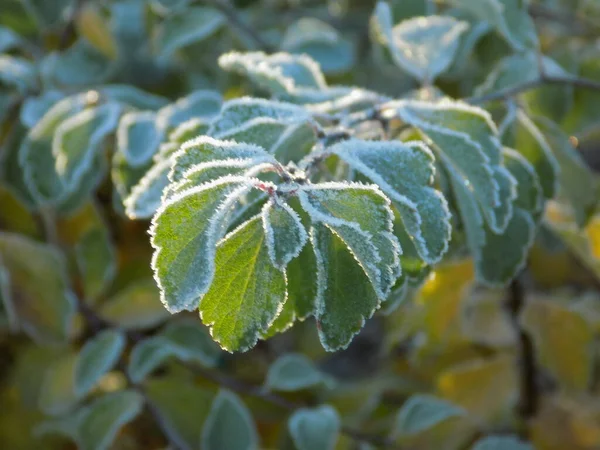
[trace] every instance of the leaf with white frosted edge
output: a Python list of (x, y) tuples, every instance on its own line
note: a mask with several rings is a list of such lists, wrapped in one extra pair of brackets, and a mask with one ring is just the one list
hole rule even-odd
[(37, 83), (36, 76), (35, 67), (32, 63), (25, 59), (4, 54), (0, 54), (0, 82), (4, 85), (9, 86), (13, 86), (22, 94), (27, 93), (30, 89), (34, 89)]
[(258, 435), (255, 424), (248, 409), (237, 395), (229, 391), (221, 389), (213, 401), (209, 414), (203, 426), (200, 447), (204, 450), (220, 450), (224, 449), (233, 450), (258, 450), (259, 446)]
[(166, 360), (174, 355), (175, 351), (168, 340), (160, 336), (152, 336), (136, 343), (129, 356), (129, 360), (127, 368), (127, 374), (133, 383), (140, 383), (157, 368), (163, 364)]
[(459, 47), (459, 38), (468, 28), (468, 23), (449, 16), (438, 16), (416, 17), (402, 21), (391, 29), (390, 27), (391, 14), (388, 3), (381, 2), (377, 5), (374, 18), (376, 21), (383, 15), (389, 15), (390, 18), (383, 18), (388, 22), (380, 25), (376, 22), (380, 35), (387, 46), (395, 63), (418, 80), (429, 85), (440, 74), (447, 70), (452, 63)]
[(166, 124), (156, 113), (149, 111), (143, 111), (141, 112), (129, 112), (123, 115), (119, 123), (117, 134), (117, 144), (118, 152), (124, 155), (127, 162), (134, 167), (139, 167), (151, 161), (152, 157), (158, 150), (159, 146), (164, 138)]
[(284, 133), (280, 136), (276, 143), (270, 149), (270, 151), (280, 163), (285, 164), (291, 162), (297, 162), (311, 152), (317, 140), (314, 128), (309, 122), (299, 122), (299, 123), (288, 126)]
[(334, 450), (339, 437), (341, 429), (341, 421), (338, 413), (331, 405), (323, 405), (315, 408), (302, 408), (294, 412), (290, 417), (288, 421), (288, 429), (296, 447), (300, 450)]
[(588, 166), (571, 142), (568, 135), (563, 132), (556, 123), (544, 117), (535, 117), (534, 122), (547, 140), (559, 167), (558, 180), (560, 193), (566, 198), (573, 209), (577, 223), (581, 228), (585, 225), (593, 213), (597, 205), (600, 192), (600, 184), (597, 177)]
[(4, 53), (5, 51), (18, 46), (20, 44), (21, 40), (18, 34), (11, 29), (4, 26), (0, 26), (0, 53)]
[(300, 253), (298, 257), (292, 260), (288, 265), (286, 270), (286, 274), (288, 278), (288, 299), (286, 303), (292, 304), (297, 318), (303, 320), (313, 314), (315, 310), (315, 302), (317, 295), (317, 284), (316, 280), (317, 268), (317, 263), (315, 253), (312, 245), (306, 245)]
[(158, 27), (155, 42), (157, 49), (159, 59), (168, 59), (177, 50), (188, 45), (202, 41), (216, 32), (226, 23), (225, 17), (216, 9), (205, 7), (189, 7), (168, 16), (164, 20)]
[(268, 55), (262, 52), (249, 52), (245, 53), (229, 52), (219, 57), (219, 64), (221, 68), (244, 75), (261, 87), (266, 89), (275, 94), (293, 93), (304, 88), (319, 90), (327, 87), (325, 79), (317, 63), (306, 55), (292, 55), (288, 53), (276, 53)]
[(336, 154), (354, 169), (368, 177), (381, 188), (386, 195), (397, 205), (410, 236), (423, 259), (430, 263), (437, 262), (447, 250), (450, 237), (450, 214), (446, 201), (441, 193), (433, 188), (435, 173), (434, 158), (432, 153), (423, 143), (417, 142), (402, 143), (398, 141), (382, 142), (353, 140), (340, 142), (327, 150)]
[(237, 198), (252, 187), (257, 180), (232, 176), (222, 178), (214, 182), (195, 187), (175, 195), (162, 205), (153, 218), (151, 229), (151, 244), (155, 250), (152, 261), (152, 265), (157, 283), (161, 292), (161, 300), (167, 309), (174, 313), (185, 309), (192, 310), (196, 308), (201, 296), (206, 293), (213, 279), (215, 264), (214, 259), (217, 242), (225, 232), (224, 216), (228, 213)]
[(330, 228), (343, 240), (368, 276), (379, 298), (384, 300), (400, 273), (399, 256), (401, 252), (399, 244), (393, 233), (393, 213), (388, 199), (373, 185), (341, 183), (324, 183), (304, 187), (298, 194), (302, 207), (310, 216), (312, 221), (321, 222)]
[(61, 123), (56, 130), (52, 142), (52, 150), (56, 160), (56, 170), (68, 191), (77, 189), (83, 176), (93, 163), (103, 141), (117, 126), (121, 108), (117, 103), (108, 103), (97, 107), (84, 110), (72, 116)]
[(515, 436), (487, 436), (478, 440), (471, 448), (471, 450), (535, 450), (532, 444), (524, 441)]
[(508, 122), (503, 134), (503, 141), (507, 145), (517, 150), (534, 168), (537, 174), (542, 187), (545, 198), (549, 199), (553, 198), (558, 190), (558, 177), (560, 170), (558, 163), (547, 140), (533, 121), (521, 110), (517, 110), (513, 121)]
[(295, 104), (265, 99), (246, 97), (242, 97), (225, 102), (220, 113), (213, 121), (207, 134), (214, 136), (239, 126), (253, 119), (260, 118), (270, 118), (288, 124), (292, 124), (308, 120), (310, 117), (307, 111), (303, 108)]
[(55, 90), (47, 90), (37, 96), (30, 96), (25, 99), (21, 108), (20, 109), (20, 120), (23, 125), (30, 128), (36, 125), (39, 121), (51, 107), (59, 101), (64, 98), (64, 94), (62, 92)]
[(130, 422), (142, 412), (145, 400), (141, 394), (133, 390), (125, 390), (106, 394), (96, 399), (90, 404), (84, 407), (80, 413), (79, 423), (77, 429), (77, 439), (78, 447), (82, 450), (108, 450), (122, 427)]
[(169, 142), (178, 144), (182, 144), (189, 140), (206, 134), (210, 126), (210, 119), (193, 118), (179, 124), (169, 135)]
[(221, 347), (230, 352), (237, 351), (245, 351), (253, 347), (259, 339), (261, 333), (267, 329), (280, 312), (287, 297), (285, 273), (273, 267), (268, 252), (265, 233), (259, 215), (242, 225), (226, 236), (217, 248), (215, 259), (215, 275), (209, 290), (201, 299), (199, 310), (203, 323), (210, 327), (212, 337)]
[(76, 311), (75, 297), (68, 287), (67, 278), (66, 262), (63, 255), (57, 251), (54, 247), (37, 242), (20, 235), (9, 233), (0, 233), (0, 263), (8, 275), (10, 289), (9, 294), (22, 330), (39, 344), (65, 343), (71, 335), (73, 322)]
[(539, 178), (534, 168), (522, 154), (513, 149), (505, 148), (503, 150), (504, 164), (507, 169), (517, 181), (517, 196), (514, 202), (514, 206), (529, 212), (536, 220), (543, 211), (544, 200), (543, 189)]
[(194, 167), (200, 164), (218, 160), (258, 158), (260, 157), (269, 158), (268, 153), (261, 147), (251, 144), (238, 143), (233, 141), (223, 141), (214, 139), (208, 136), (200, 136), (198, 138), (188, 141), (172, 156), (173, 164), (169, 176), (169, 180), (173, 183), (181, 181), (186, 173)]
[(431, 428), (440, 423), (452, 418), (463, 416), (467, 414), (464, 409), (445, 400), (429, 395), (422, 395), (418, 394), (410, 397), (403, 405), (397, 415), (394, 430), (397, 435), (404, 436), (409, 436), (418, 434)]
[(62, 356), (51, 364), (45, 371), (40, 391), (38, 403), (40, 408), (45, 414), (54, 416), (64, 414), (73, 408), (76, 404), (79, 398), (75, 390), (75, 369), (78, 357), (76, 353), (70, 353)]
[(223, 353), (217, 344), (212, 340), (208, 331), (197, 319), (186, 317), (171, 321), (161, 330), (160, 335), (168, 340), (177, 350), (177, 357), (186, 361), (196, 361), (207, 367), (213, 367), (217, 364)]
[(260, 146), (268, 150), (275, 145), (288, 126), (288, 124), (278, 121), (269, 117), (258, 117), (247, 121), (238, 126), (213, 135), (218, 139), (255, 144)]
[(538, 40), (534, 23), (527, 10), (528, 2), (520, 0), (451, 0), (452, 4), (471, 13), (478, 18), (491, 24), (516, 51), (522, 51), (538, 47)]
[(120, 357), (126, 343), (125, 336), (119, 331), (110, 329), (101, 332), (91, 339), (86, 342), (79, 354), (75, 368), (75, 391), (78, 396), (82, 396), (88, 393), (106, 373), (112, 369)]
[(152, 217), (160, 206), (164, 190), (169, 184), (169, 180), (168, 175), (171, 169), (172, 163), (171, 159), (166, 159), (155, 164), (132, 189), (130, 194), (124, 201), (126, 215), (131, 219), (146, 219)]
[(23, 171), (24, 181), (36, 203), (40, 205), (47, 204), (54, 202), (64, 194), (64, 186), (55, 170), (55, 158), (52, 152), (52, 140), (55, 132), (61, 123), (66, 119), (84, 109), (92, 97), (85, 93), (68, 97), (58, 102), (48, 110), (37, 124), (29, 130), (19, 149), (19, 164)]
[(315, 315), (321, 343), (328, 352), (346, 348), (350, 343), (352, 339), (362, 328), (366, 320), (371, 317), (379, 307), (381, 302), (370, 280), (342, 239), (324, 225), (315, 222), (311, 230), (311, 241), (315, 251), (317, 262), (317, 295), (315, 303)]
[(330, 383), (330, 378), (318, 370), (310, 359), (301, 354), (289, 353), (278, 358), (275, 362), (270, 365), (265, 382), (265, 386), (268, 390), (289, 392), (297, 391)]
[(156, 110), (166, 105), (168, 101), (166, 98), (144, 91), (132, 85), (122, 84), (113, 84), (111, 85), (105, 85), (98, 88), (98, 91), (101, 96), (124, 105), (132, 107), (141, 110)]
[(438, 155), (449, 170), (463, 179), (476, 198), (487, 221), (493, 230), (501, 232), (507, 221), (508, 214), (498, 214), (497, 208), (502, 207), (500, 192), (499, 180), (511, 186), (509, 190), (513, 192), (514, 181), (498, 170), (501, 160), (501, 146), (498, 137), (498, 131), (489, 114), (484, 110), (459, 102), (444, 100), (435, 103), (416, 101), (402, 101), (389, 105), (395, 107), (394, 112), (404, 121), (417, 128), (434, 144), (432, 148)]
[(263, 209), (262, 214), (263, 225), (265, 229), (266, 240), (269, 256), (273, 265), (283, 271), (289, 262), (293, 259), (297, 257), (308, 240), (308, 235), (297, 213), (284, 202), (271, 201), (267, 203)]
[(210, 411), (210, 407), (215, 395), (211, 390), (193, 384), (187, 380), (183, 380), (179, 377), (167, 377), (146, 380), (145, 385), (145, 391), (148, 402), (160, 419), (157, 424), (169, 439), (178, 449), (187, 450), (197, 450), (199, 444), (203, 425)]
[(209, 119), (218, 114), (221, 109), (223, 99), (220, 93), (210, 90), (197, 90), (158, 111), (159, 119), (170, 127), (175, 127), (194, 118)]

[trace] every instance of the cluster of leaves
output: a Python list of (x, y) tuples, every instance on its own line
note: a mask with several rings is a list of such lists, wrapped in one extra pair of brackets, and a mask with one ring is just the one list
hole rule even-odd
[(596, 142), (600, 120), (600, 10), (593, 1), (431, 0), (318, 2), (290, 8), (286, 1), (252, 1), (240, 8), (225, 0), (105, 0), (4, 0), (0, 22), (0, 341), (10, 357), (0, 372), (0, 440), (15, 449), (60, 448), (65, 438), (81, 448), (284, 449), (419, 448), (522, 450), (590, 449), (600, 447), (600, 410), (597, 405), (600, 308), (595, 279), (600, 279), (599, 181), (576, 147)]

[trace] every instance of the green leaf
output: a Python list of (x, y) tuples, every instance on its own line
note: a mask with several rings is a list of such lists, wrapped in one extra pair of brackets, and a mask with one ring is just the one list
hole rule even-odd
[(134, 282), (123, 290), (101, 304), (98, 309), (98, 314), (104, 319), (119, 327), (130, 330), (141, 330), (155, 327), (167, 318), (169, 314), (160, 301), (160, 294), (153, 279), (148, 279)]
[(79, 38), (76, 42), (67, 49), (61, 52), (54, 52), (49, 54), (42, 62), (41, 74), (44, 78), (44, 82), (48, 84), (69, 87), (76, 86), (83, 87), (102, 83), (109, 79), (115, 72), (118, 67), (113, 60), (109, 58), (95, 48), (85, 38)]
[(77, 353), (69, 353), (62, 356), (50, 365), (45, 372), (40, 392), (39, 403), (39, 407), (45, 414), (54, 416), (64, 414), (73, 408), (76, 404), (79, 398), (75, 390), (75, 370), (78, 359)]
[(15, 47), (18, 47), (21, 41), (21, 37), (11, 29), (0, 25), (0, 53), (3, 53)]
[(311, 241), (315, 251), (317, 262), (317, 295), (315, 307), (315, 315), (321, 343), (326, 350), (333, 351), (345, 348), (349, 345), (352, 339), (362, 328), (366, 319), (370, 318), (379, 307), (381, 301), (362, 267), (357, 262), (354, 256), (342, 239), (326, 226), (316, 223), (311, 230)]
[(397, 240), (393, 233), (393, 215), (389, 201), (376, 187), (359, 184), (323, 183), (302, 188), (298, 195), (303, 208), (310, 215), (312, 222), (322, 222), (336, 234), (347, 246), (367, 275), (380, 299), (385, 299), (400, 273), (399, 255), (401, 251)]
[(326, 385), (331, 382), (330, 378), (318, 370), (309, 358), (300, 354), (288, 353), (278, 358), (269, 368), (265, 383), (265, 388), (275, 391), (297, 391), (322, 385)]
[(268, 90), (274, 94), (292, 94), (306, 89), (315, 90), (320, 90), (327, 87), (325, 79), (318, 65), (312, 59), (305, 55), (292, 55), (288, 53), (276, 53), (268, 55), (262, 52), (249, 52), (245, 53), (229, 52), (219, 57), (219, 66), (225, 70), (235, 72), (246, 76), (259, 86)]
[[(145, 390), (149, 404), (160, 418), (158, 424), (169, 439), (175, 445), (183, 450), (197, 450), (201, 438), (202, 426), (209, 414), (212, 401), (215, 395), (211, 392), (182, 380), (174, 378), (164, 377), (159, 379), (150, 380), (145, 383)], [(227, 431), (233, 433), (235, 428)]]
[(600, 192), (600, 186), (597, 177), (587, 165), (581, 156), (573, 146), (569, 138), (555, 123), (544, 117), (537, 117), (533, 121), (547, 139), (551, 149), (560, 169), (558, 176), (560, 194), (564, 195), (573, 209), (577, 223), (581, 227), (586, 224), (597, 206)]
[(261, 333), (266, 330), (278, 315), (287, 298), (285, 273), (273, 267), (270, 259), (264, 230), (259, 215), (242, 225), (228, 235), (217, 248), (215, 259), (215, 273), (214, 280), (208, 291), (201, 300), (199, 309), (203, 322), (211, 327), (211, 336), (227, 351), (246, 351), (255, 345)]
[(169, 135), (169, 142), (176, 143), (180, 145), (191, 139), (195, 138), (201, 135), (205, 135), (210, 125), (210, 119), (192, 118), (178, 125)]
[(534, 447), (529, 443), (523, 441), (516, 437), (510, 436), (487, 436), (478, 440), (471, 448), (471, 450), (534, 450)]
[(362, 141), (353, 139), (336, 144), (326, 150), (337, 155), (354, 169), (368, 177), (381, 188), (386, 195), (396, 204), (409, 235), (422, 258), (429, 263), (437, 262), (447, 250), (451, 231), (449, 210), (443, 195), (432, 187), (435, 175), (434, 158), (432, 153), (424, 144), (417, 142), (410, 143)]
[(141, 382), (157, 368), (163, 364), (167, 359), (175, 355), (176, 352), (168, 340), (160, 336), (154, 336), (139, 341), (133, 348), (130, 355), (127, 369), (127, 373), (132, 382), (138, 384)]
[(412, 395), (403, 405), (396, 418), (395, 428), (395, 432), (401, 436), (409, 436), (418, 434), (431, 428), (440, 423), (452, 418), (466, 415), (466, 411), (462, 408), (446, 401), (430, 395), (419, 395)]
[(534, 23), (527, 11), (528, 2), (517, 0), (451, 0), (451, 3), (471, 13), (478, 18), (491, 24), (517, 52), (538, 47), (538, 40)]
[(384, 2), (379, 2), (374, 13), (374, 24), (382, 41), (388, 48), (395, 63), (415, 78), (425, 84), (430, 84), (440, 74), (447, 70), (452, 63), (459, 47), (459, 38), (468, 28), (468, 24), (449, 16), (437, 16), (417, 17), (403, 21), (393, 27), (390, 6)]
[(303, 320), (313, 314), (315, 310), (315, 301), (317, 297), (317, 284), (315, 275), (317, 272), (317, 262), (314, 250), (312, 245), (306, 245), (300, 253), (298, 257), (292, 260), (288, 265), (286, 271), (288, 279), (288, 298), (285, 305), (292, 306), (298, 319)]
[(515, 206), (529, 212), (536, 221), (543, 209), (544, 203), (544, 193), (540, 178), (537, 174), (534, 168), (522, 154), (512, 149), (504, 148), (503, 151), (504, 165), (510, 172), (517, 181), (517, 197), (515, 200)]
[(122, 427), (130, 422), (142, 412), (144, 400), (140, 394), (132, 390), (126, 390), (107, 394), (98, 398), (80, 412), (79, 424), (77, 428), (77, 436), (78, 448), (85, 450), (108, 450)]
[(76, 309), (76, 299), (67, 285), (66, 265), (62, 255), (52, 247), (28, 239), (19, 235), (7, 233), (0, 233), (0, 265), (8, 274), (10, 291), (9, 295), (15, 308), (15, 313), (23, 330), (38, 343), (43, 345), (63, 343), (70, 337)]
[(146, 173), (132, 189), (128, 197), (124, 200), (125, 212), (130, 219), (147, 219), (153, 216), (160, 206), (163, 193), (170, 182), (168, 176), (173, 163), (169, 158), (158, 162), (149, 170)]
[(119, 359), (124, 349), (126, 341), (125, 337), (120, 331), (114, 330), (105, 330), (86, 342), (80, 352), (75, 368), (75, 391), (78, 396), (83, 396), (89, 392), (107, 372), (112, 369)]
[(283, 271), (290, 261), (297, 257), (308, 240), (308, 236), (298, 214), (285, 202), (269, 201), (262, 210), (262, 219), (265, 232), (266, 240), (269, 256), (273, 265)]
[(69, 5), (70, 1), (68, 0), (22, 0), (25, 8), (36, 20), (42, 27), (50, 27), (58, 24), (61, 20), (65, 11)]
[(75, 250), (76, 260), (82, 279), (83, 289), (88, 303), (94, 304), (100, 295), (104, 293), (114, 278), (116, 273), (116, 251), (109, 235), (109, 231), (103, 227), (96, 227), (87, 232), (76, 245)]
[(166, 339), (177, 349), (177, 357), (185, 361), (196, 361), (207, 367), (215, 367), (222, 355), (222, 351), (211, 338), (207, 330), (198, 320), (190, 318), (183, 318), (169, 322), (159, 334)]
[(156, 36), (155, 47), (157, 48), (158, 58), (163, 59), (168, 59), (176, 51), (181, 48), (201, 41), (212, 35), (222, 27), (226, 22), (225, 17), (216, 9), (205, 7), (189, 7), (170, 15), (159, 25)]
[(305, 408), (299, 409), (292, 414), (288, 421), (288, 429), (298, 450), (333, 450), (338, 440), (341, 428), (341, 421), (337, 412), (334, 408), (328, 405), (325, 405), (311, 409)]
[(141, 112), (130, 112), (123, 115), (119, 123), (117, 134), (117, 146), (118, 150), (125, 158), (130, 165), (137, 167), (147, 164), (158, 150), (160, 144), (164, 138), (166, 125), (164, 121), (160, 120), (156, 113), (149, 111), (143, 111)]
[(23, 125), (29, 128), (35, 126), (51, 107), (59, 101), (64, 98), (64, 94), (55, 90), (47, 90), (36, 96), (30, 96), (24, 101), (20, 111), (20, 120)]
[(166, 105), (168, 100), (166, 98), (146, 92), (132, 85), (116, 84), (101, 86), (98, 90), (99, 94), (103, 97), (126, 106), (129, 106), (141, 110), (156, 110)]
[(246, 407), (236, 395), (226, 390), (221, 390), (213, 401), (209, 415), (202, 430), (202, 435), (200, 447), (206, 450), (220, 450), (224, 449), (237, 450), (255, 450), (259, 448), (256, 427), (253, 421), (250, 413)]
[(19, 93), (24, 94), (35, 88), (37, 83), (35, 70), (33, 65), (28, 61), (24, 59), (4, 54), (0, 54), (0, 84), (14, 87)]
[(161, 300), (167, 309), (174, 313), (185, 309), (192, 310), (196, 308), (201, 298), (208, 290), (214, 277), (216, 244), (224, 233), (223, 225), (224, 217), (235, 200), (253, 185), (250, 179), (239, 177), (224, 177), (214, 182), (195, 187), (171, 197), (157, 212), (153, 219), (151, 230), (151, 243), (155, 250), (152, 262), (152, 267), (161, 292)]
[(108, 103), (98, 107), (84, 110), (63, 121), (56, 129), (52, 144), (52, 150), (56, 160), (56, 170), (66, 190), (70, 192), (76, 190), (80, 185), (83, 176), (87, 174), (101, 148), (104, 139), (116, 128), (121, 110), (119, 104)]
[(175, 127), (190, 120), (195, 118), (204, 119), (210, 119), (221, 111), (222, 97), (218, 92), (210, 90), (199, 90), (193, 92), (185, 97), (181, 98), (174, 103), (163, 108), (158, 112), (159, 120), (165, 123), (170, 127)]

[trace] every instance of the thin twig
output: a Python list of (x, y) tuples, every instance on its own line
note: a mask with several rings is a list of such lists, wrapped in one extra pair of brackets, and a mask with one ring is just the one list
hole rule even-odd
[(577, 88), (595, 91), (600, 91), (600, 82), (589, 79), (576, 77), (564, 77), (560, 76), (541, 75), (537, 79), (518, 84), (514, 86), (495, 92), (477, 97), (471, 97), (466, 99), (467, 103), (478, 104), (501, 100), (507, 100), (513, 97), (533, 89), (541, 87), (545, 85), (565, 85), (572, 86)]

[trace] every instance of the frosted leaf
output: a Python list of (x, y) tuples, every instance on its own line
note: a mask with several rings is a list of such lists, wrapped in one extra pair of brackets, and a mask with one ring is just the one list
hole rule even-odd
[(71, 191), (77, 189), (83, 176), (87, 174), (96, 157), (104, 140), (117, 126), (121, 108), (117, 103), (107, 103), (98, 107), (85, 110), (76, 114), (62, 122), (55, 131), (52, 144), (52, 150), (56, 160), (56, 171), (63, 182), (67, 191)]
[(437, 262), (447, 250), (451, 230), (450, 223), (450, 213), (443, 195), (432, 187), (435, 175), (434, 158), (430, 150), (420, 142), (404, 143), (397, 141), (383, 142), (352, 140), (340, 142), (327, 150), (337, 155), (354, 169), (366, 176), (379, 186), (390, 199), (397, 205), (410, 236), (423, 259), (430, 263)]
[(4, 54), (0, 54), (0, 81), (3, 85), (15, 87), (18, 92), (22, 94), (26, 94), (30, 90), (35, 88), (37, 84), (35, 67), (32, 63), (25, 59)]
[(314, 408), (302, 408), (295, 411), (290, 417), (288, 421), (288, 428), (295, 445), (298, 450), (331, 450), (335, 449), (339, 436), (341, 428), (341, 421), (338, 412), (332, 407), (328, 405), (324, 405)]
[(151, 243), (155, 250), (152, 261), (152, 265), (157, 283), (161, 292), (161, 300), (169, 311), (176, 312), (186, 309), (191, 310), (195, 309), (201, 296), (207, 291), (214, 276), (214, 263), (216, 244), (225, 232), (224, 216), (228, 213), (236, 199), (251, 187), (252, 180), (241, 177), (224, 177), (214, 182), (192, 188), (175, 195), (162, 205), (153, 217), (151, 229)]
[(18, 47), (21, 42), (20, 36), (13, 31), (13, 30), (9, 28), (4, 26), (0, 26), (0, 53), (3, 53), (15, 47)]
[(264, 149), (256, 145), (217, 140), (207, 136), (201, 136), (201, 137), (188, 141), (172, 156), (173, 160), (173, 165), (169, 175), (169, 180), (174, 183), (180, 181), (184, 178), (184, 174), (193, 167), (199, 164), (213, 161), (231, 159), (264, 158), (266, 159), (271, 158)]
[(245, 53), (232, 52), (222, 55), (219, 59), (219, 64), (223, 69), (239, 73), (248, 77), (257, 84), (275, 94), (293, 93), (298, 90), (307, 89), (313, 89), (317, 90), (324, 89), (327, 85), (324, 77), (318, 65), (312, 59), (305, 55), (292, 55), (288, 53), (277, 53), (269, 55), (262, 52), (251, 52)]
[(98, 91), (101, 96), (116, 102), (141, 110), (156, 110), (166, 105), (168, 101), (166, 98), (146, 92), (132, 85), (122, 84), (115, 84), (111, 85), (106, 85), (99, 88)]
[(168, 59), (177, 50), (188, 45), (202, 41), (216, 32), (225, 24), (226, 20), (224, 16), (216, 9), (205, 7), (189, 7), (168, 15), (165, 19), (158, 27), (156, 38), (154, 42), (158, 52), (158, 58), (164, 60)]
[(213, 401), (209, 414), (204, 424), (199, 448), (206, 450), (259, 450), (259, 440), (256, 426), (248, 409), (240, 399), (236, 395), (229, 391), (221, 389)]
[(265, 232), (259, 215), (229, 233), (218, 246), (215, 258), (215, 276), (209, 290), (201, 299), (199, 309), (203, 323), (210, 326), (211, 335), (226, 351), (247, 351), (255, 345), (262, 332), (266, 331), (280, 312), (287, 297), (285, 272), (274, 267), (269, 256)]
[(372, 282), (376, 293), (382, 300), (386, 298), (400, 272), (399, 255), (401, 251), (399, 244), (393, 233), (393, 215), (389, 201), (376, 187), (358, 184), (323, 183), (304, 187), (298, 194), (302, 206), (313, 222), (321, 222), (334, 231), (346, 244)]
[(532, 444), (525, 442), (514, 436), (493, 436), (489, 435), (478, 440), (470, 450), (535, 450)]
[(257, 117), (241, 124), (241, 125), (230, 129), (223, 132), (214, 134), (215, 138), (226, 140), (232, 140), (238, 142), (249, 143), (258, 145), (267, 150), (271, 149), (277, 142), (288, 126), (287, 124), (268, 117)]
[(314, 223), (311, 232), (311, 241), (315, 251), (317, 262), (317, 295), (314, 313), (321, 343), (327, 351), (334, 351), (346, 348), (350, 343), (352, 339), (364, 326), (365, 320), (369, 319), (380, 306), (380, 300), (371, 282), (350, 251), (346, 244), (331, 229), (319, 223)]
[(307, 120), (309, 116), (305, 109), (297, 105), (277, 101), (246, 97), (240, 98), (228, 101), (224, 104), (220, 114), (213, 122), (207, 134), (214, 136), (239, 126), (253, 119), (260, 118), (270, 118), (288, 124), (296, 123)]
[(265, 229), (266, 242), (270, 259), (273, 265), (280, 270), (284, 270), (289, 262), (298, 256), (309, 238), (306, 231), (297, 213), (288, 205), (282, 201), (271, 201), (267, 203), (263, 209), (262, 214), (263, 225)]
[(505, 167), (499, 166), (495, 166), (493, 169), (493, 176), (499, 188), (499, 201), (493, 212), (491, 223), (495, 224), (493, 229), (497, 232), (505, 229), (513, 213), (513, 203), (517, 195), (517, 183), (513, 176), (507, 171)]
[(52, 150), (52, 140), (55, 132), (60, 124), (66, 119), (84, 109), (90, 98), (85, 92), (63, 99), (50, 108), (42, 118), (27, 134), (23, 140), (19, 149), (19, 164), (22, 168), (24, 181), (30, 193), (38, 205), (52, 203), (65, 194), (64, 186), (54, 168), (56, 162)]
[[(477, 97), (511, 88), (523, 84), (537, 81), (540, 77), (538, 53), (530, 52), (514, 54), (506, 57), (499, 61), (492, 71), (488, 75), (483, 83), (475, 89), (474, 94)], [(545, 75), (549, 76), (568, 77), (570, 74), (563, 69), (557, 62), (546, 56), (541, 56), (541, 62)]]
[(435, 103), (416, 101), (402, 101), (390, 104), (402, 120), (419, 129), (433, 144), (433, 148), (449, 171), (455, 175), (461, 177), (480, 205), (483, 214), (492, 229), (501, 232), (509, 216), (507, 212), (503, 214), (495, 209), (506, 207), (501, 201), (499, 180), (505, 187), (511, 193), (514, 189), (514, 181), (499, 169), (501, 162), (501, 147), (498, 137), (498, 132), (488, 113), (481, 109), (458, 102), (446, 100)]
[(491, 24), (516, 51), (522, 51), (539, 46), (534, 23), (527, 11), (528, 2), (520, 0), (451, 0), (452, 4), (471, 13), (478, 18)]
[(218, 92), (209, 90), (198, 90), (178, 100), (174, 103), (163, 108), (157, 112), (161, 122), (165, 122), (170, 127), (175, 127), (194, 118), (209, 119), (219, 113), (223, 101), (222, 97)]
[(169, 183), (168, 175), (171, 169), (172, 162), (168, 159), (156, 163), (141, 179), (134, 187), (129, 196), (124, 200), (125, 210), (128, 217), (132, 219), (146, 219), (152, 217), (160, 205), (163, 194), (163, 192)]
[(197, 137), (201, 135), (205, 135), (209, 128), (210, 119), (192, 118), (178, 125), (169, 135), (169, 142), (177, 144), (182, 144), (189, 140)]
[(265, 387), (270, 390), (275, 391), (292, 392), (328, 384), (331, 381), (329, 377), (317, 369), (311, 360), (302, 354), (289, 353), (280, 357), (270, 365), (265, 382)]
[(445, 400), (429, 395), (413, 395), (404, 403), (397, 416), (395, 424), (394, 431), (397, 435), (405, 437), (415, 435), (430, 429), (436, 425), (455, 417), (465, 416), (467, 413), (464, 409)]
[(20, 120), (23, 125), (29, 128), (35, 126), (38, 122), (52, 106), (65, 97), (64, 94), (56, 90), (46, 90), (38, 96), (30, 96), (24, 100), (22, 107), (20, 109)]
[(301, 122), (288, 126), (284, 132), (270, 149), (270, 151), (280, 163), (285, 164), (291, 161), (297, 162), (311, 152), (317, 140), (313, 126), (308, 122)]
[(287, 51), (291, 51), (306, 44), (315, 43), (325, 43), (333, 45), (337, 43), (340, 39), (339, 35), (335, 29), (325, 22), (312, 18), (301, 18), (288, 27), (281, 43), (281, 48)]
[(131, 166), (138, 167), (148, 163), (157, 151), (164, 137), (166, 128), (166, 122), (160, 119), (156, 113), (149, 111), (144, 111), (140, 112), (130, 112), (123, 115), (120, 121), (117, 133), (117, 149)]
[(512, 149), (504, 148), (503, 153), (505, 167), (517, 181), (517, 196), (514, 202), (515, 206), (529, 212), (535, 217), (539, 216), (543, 209), (544, 203), (543, 189), (534, 168), (524, 156)]
[(381, 39), (389, 49), (395, 63), (422, 83), (429, 84), (440, 74), (447, 70), (452, 63), (459, 47), (459, 38), (468, 28), (468, 23), (461, 21), (449, 16), (437, 16), (417, 17), (406, 20), (393, 27), (391, 25), (391, 13), (389, 5), (384, 2), (379, 2), (376, 7), (374, 21)]

